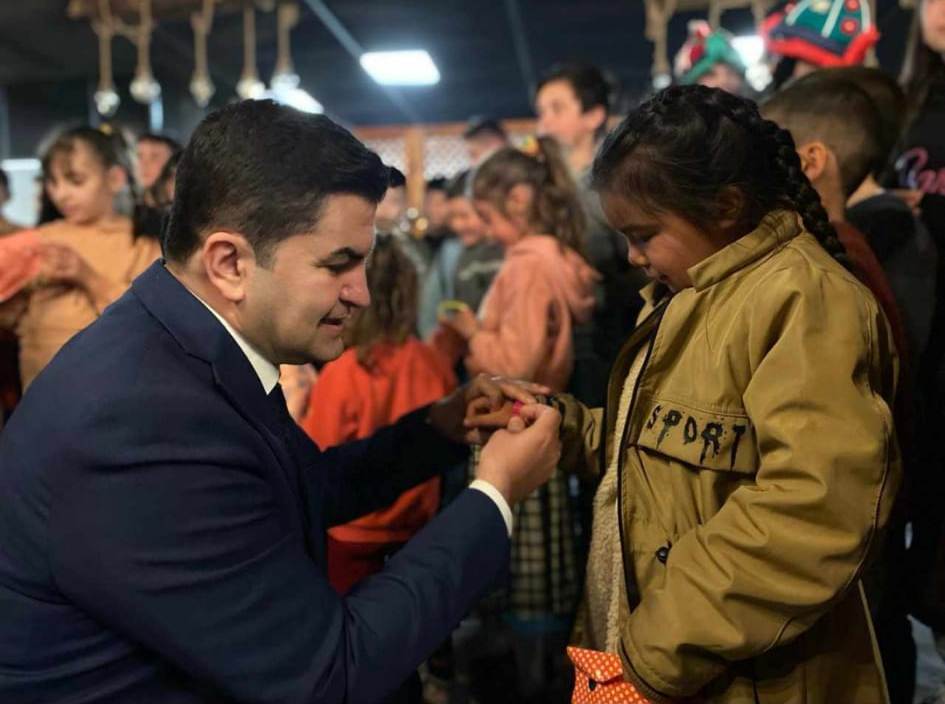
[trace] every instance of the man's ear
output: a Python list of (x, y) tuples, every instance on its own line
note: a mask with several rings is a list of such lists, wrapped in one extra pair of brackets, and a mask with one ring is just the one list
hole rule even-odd
[(249, 282), (257, 265), (255, 253), (252, 247), (242, 234), (223, 231), (217, 231), (208, 235), (201, 246), (200, 257), (208, 280), (226, 300), (237, 304), (245, 298)]

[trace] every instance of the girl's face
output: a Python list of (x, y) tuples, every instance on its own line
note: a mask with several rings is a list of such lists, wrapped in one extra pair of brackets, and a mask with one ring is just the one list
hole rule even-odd
[(920, 22), (923, 42), (932, 50), (941, 54), (945, 54), (945, 0), (923, 0), (921, 8)]
[(79, 225), (93, 224), (114, 213), (114, 199), (125, 183), (124, 172), (118, 167), (107, 168), (86, 143), (77, 140), (70, 151), (61, 153), (51, 158), (50, 171), (45, 182), (45, 187), (52, 202), (67, 222)]
[(628, 259), (631, 265), (641, 268), (651, 279), (661, 282), (676, 292), (693, 285), (687, 270), (724, 247), (728, 242), (701, 230), (687, 221), (671, 213), (650, 214), (637, 206), (628, 198), (609, 192), (603, 192), (600, 197), (605, 216), (612, 227), (620, 232), (627, 238), (629, 246)]
[(483, 199), (475, 199), (475, 209), (483, 223), (486, 236), (506, 248), (510, 247), (531, 233), (529, 222), (529, 216), (531, 211), (534, 193), (531, 187), (525, 184), (518, 184), (513, 186), (506, 196), (501, 210), (491, 201)]
[(511, 246), (520, 240), (524, 234), (516, 224), (489, 201), (477, 200), (475, 206), (477, 212), (484, 225), (486, 236), (506, 248)]

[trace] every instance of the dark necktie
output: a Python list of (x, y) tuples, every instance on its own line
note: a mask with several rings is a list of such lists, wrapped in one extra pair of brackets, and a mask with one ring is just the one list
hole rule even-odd
[(285, 443), (287, 449), (291, 454), (293, 450), (291, 441), (293, 429), (294, 421), (289, 413), (286, 400), (281, 385), (278, 382), (268, 396), (269, 401), (279, 422), (279, 436)]

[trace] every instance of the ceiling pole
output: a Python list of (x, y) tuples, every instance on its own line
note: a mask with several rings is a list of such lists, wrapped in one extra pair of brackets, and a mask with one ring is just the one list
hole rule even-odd
[(194, 41), (194, 69), (189, 87), (192, 96), (199, 107), (206, 108), (215, 92), (215, 87), (210, 76), (207, 49), (207, 37), (212, 27), (214, 11), (214, 0), (203, 0), (203, 5), (201, 11), (193, 12), (190, 17)]
[(669, 20), (675, 12), (677, 0), (645, 0), (646, 18), (646, 38), (654, 43), (651, 73), (655, 85), (659, 82), (664, 82), (671, 79), (671, 74), (668, 56), (667, 37), (667, 28)]
[(530, 106), (534, 98), (534, 93), (537, 87), (537, 82), (522, 19), (520, 6), (517, 0), (505, 0), (506, 11), (512, 35), (514, 47), (518, 64), (526, 89), (526, 101)]
[(112, 42), (115, 32), (115, 28), (110, 9), (109, 0), (99, 0), (99, 17), (91, 23), (98, 40), (99, 56), (99, 81), (94, 97), (97, 112), (104, 117), (111, 117), (117, 110), (120, 103), (120, 98), (115, 90), (112, 72)]
[(767, 4), (762, 0), (751, 0), (750, 4), (752, 13), (756, 28), (761, 26), (767, 12)]
[(708, 15), (708, 22), (713, 31), (718, 30), (721, 24), (722, 6), (721, 0), (709, 0)]

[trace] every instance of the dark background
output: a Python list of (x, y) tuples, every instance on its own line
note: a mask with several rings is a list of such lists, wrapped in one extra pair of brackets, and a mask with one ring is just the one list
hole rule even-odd
[[(381, 90), (303, 0), (300, 23), (292, 33), (293, 60), (304, 87), (325, 106), (326, 113), (350, 126), (463, 121), (473, 114), (489, 114), (504, 118), (531, 117), (530, 78), (522, 71), (521, 52), (536, 76), (558, 59), (575, 58), (591, 61), (609, 70), (623, 88), (618, 111), (624, 110), (649, 89), (652, 46), (644, 37), (643, 0), (326, 0), (325, 5), (365, 50), (426, 48), (442, 73), (436, 86)], [(60, 126), (97, 120), (90, 98), (97, 84), (97, 40), (88, 22), (66, 17), (67, 0), (0, 0), (0, 158), (32, 156), (43, 137)], [(151, 53), (155, 76), (163, 87), (164, 130), (184, 139), (204, 114), (187, 92), (193, 65), (192, 35), (188, 19), (159, 21), (153, 36)], [(210, 69), (217, 91), (211, 107), (233, 100), (242, 62), (242, 20), (239, 12), (217, 15), (209, 42)], [(881, 65), (895, 73), (901, 64), (911, 13), (899, 8), (896, 0), (879, 0), (878, 25), (883, 35), (877, 50)], [(126, 90), (135, 66), (135, 49), (127, 39), (117, 37), (113, 45), (115, 82), (123, 100), (116, 120), (140, 130), (148, 125), (148, 109), (132, 101)], [(276, 13), (256, 13), (259, 78), (268, 82), (275, 60)], [(737, 35), (755, 32), (750, 12), (735, 9), (723, 15), (722, 25)], [(704, 15), (682, 12), (670, 24), (669, 47), (672, 56), (685, 39), (687, 20)], [(517, 6), (522, 32), (516, 33), (508, 6)]]

